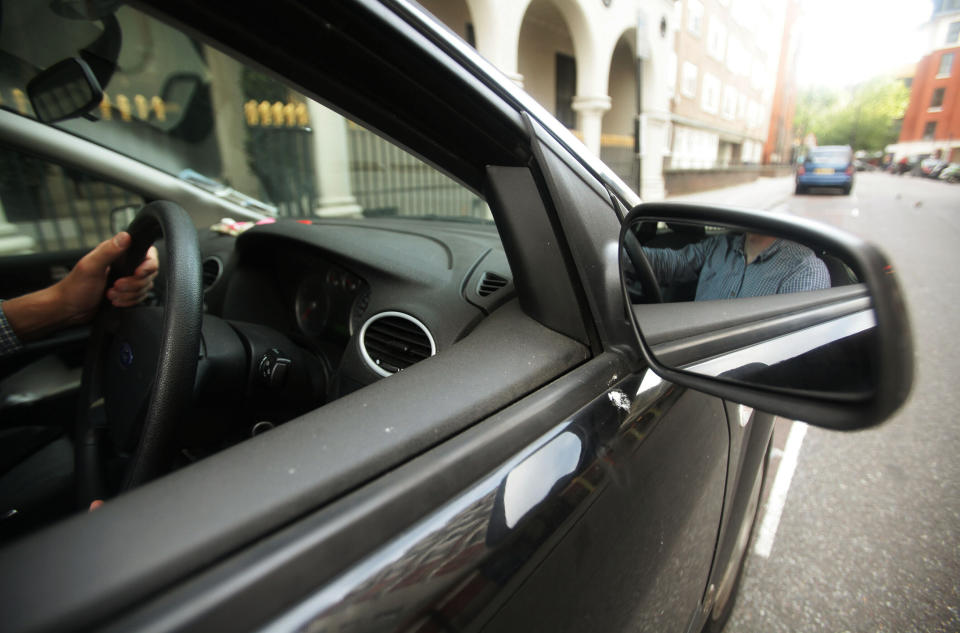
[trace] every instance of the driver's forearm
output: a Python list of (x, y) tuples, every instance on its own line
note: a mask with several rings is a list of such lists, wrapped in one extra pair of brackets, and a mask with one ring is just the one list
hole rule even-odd
[(57, 294), (56, 285), (12, 299), (3, 302), (2, 307), (7, 320), (17, 337), (24, 341), (33, 340), (41, 337), (64, 326), (70, 321)]

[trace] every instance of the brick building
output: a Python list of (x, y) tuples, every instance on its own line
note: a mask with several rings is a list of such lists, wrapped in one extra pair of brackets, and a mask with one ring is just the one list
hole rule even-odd
[(924, 27), (928, 42), (928, 53), (918, 62), (911, 85), (910, 101), (904, 116), (898, 142), (886, 149), (897, 160), (904, 156), (930, 156), (939, 150), (942, 156), (953, 162), (960, 162), (960, 0), (935, 0), (933, 13), (930, 20)]

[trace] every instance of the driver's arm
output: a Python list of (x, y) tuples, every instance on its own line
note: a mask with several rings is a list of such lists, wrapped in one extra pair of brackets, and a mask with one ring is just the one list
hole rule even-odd
[[(33, 340), (66, 326), (87, 322), (93, 317), (103, 297), (110, 266), (131, 244), (129, 233), (121, 232), (112, 238), (104, 241), (80, 259), (67, 276), (53, 285), (38, 291), (2, 302), (0, 306), (0, 355), (9, 353), (19, 348), (22, 341)], [(142, 301), (150, 290), (158, 270), (157, 250), (151, 246), (144, 259), (131, 276), (120, 278), (106, 292), (106, 298), (116, 307), (130, 307)]]
[(667, 248), (655, 248), (643, 246), (643, 252), (653, 269), (658, 282), (662, 285), (696, 280), (716, 239), (708, 238), (699, 242), (689, 244), (678, 250)]

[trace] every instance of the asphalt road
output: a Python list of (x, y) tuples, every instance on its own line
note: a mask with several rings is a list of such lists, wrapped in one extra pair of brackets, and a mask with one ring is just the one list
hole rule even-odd
[[(908, 177), (860, 173), (851, 197), (828, 190), (795, 197), (790, 179), (770, 179), (726, 193), (698, 194), (699, 201), (721, 201), (750, 202), (831, 223), (878, 244), (891, 256), (909, 303), (916, 358), (916, 375), (910, 400), (895, 416), (878, 428), (852, 433), (833, 432), (810, 427), (802, 439), (796, 465), (767, 558), (752, 547), (736, 608), (726, 630), (730, 633), (763, 632), (960, 631), (960, 397), (956, 383), (960, 377), (960, 346), (957, 329), (960, 304), (960, 186)], [(777, 431), (777, 445), (783, 448), (790, 423), (784, 421)], [(767, 501), (761, 509), (761, 520), (771, 504)]]

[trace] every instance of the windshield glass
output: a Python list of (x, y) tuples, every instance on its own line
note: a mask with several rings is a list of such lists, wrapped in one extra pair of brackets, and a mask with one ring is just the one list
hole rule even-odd
[(51, 124), (206, 189), (265, 215), (294, 216), (335, 215), (417, 217), (493, 222), (487, 204), (468, 189), (398, 147), (274, 79), (130, 7), (110, 2), (89, 2), (16, 0), (4, 3), (0, 47), (0, 107), (35, 119), (26, 86), (38, 73), (67, 58), (79, 57), (87, 64), (103, 88), (103, 100), (88, 115)]

